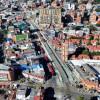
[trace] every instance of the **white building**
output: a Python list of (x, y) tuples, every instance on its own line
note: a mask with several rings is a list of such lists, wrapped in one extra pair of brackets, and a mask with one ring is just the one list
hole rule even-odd
[(70, 9), (75, 10), (75, 4), (73, 3), (64, 3), (64, 8), (68, 10), (72, 10)]
[(91, 3), (87, 3), (86, 8), (88, 10), (92, 9), (92, 4)]

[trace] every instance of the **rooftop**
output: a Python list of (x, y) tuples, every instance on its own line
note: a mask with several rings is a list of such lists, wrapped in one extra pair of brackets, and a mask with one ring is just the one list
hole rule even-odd
[(0, 64), (0, 70), (8, 70), (9, 68), (9, 67), (3, 64)]

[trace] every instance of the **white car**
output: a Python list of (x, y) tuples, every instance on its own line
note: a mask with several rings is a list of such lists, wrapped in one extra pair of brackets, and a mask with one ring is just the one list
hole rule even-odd
[(68, 26), (72, 26), (77, 24), (76, 23), (69, 23)]

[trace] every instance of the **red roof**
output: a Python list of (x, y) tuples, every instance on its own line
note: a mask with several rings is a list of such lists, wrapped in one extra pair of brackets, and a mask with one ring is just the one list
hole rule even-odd
[(42, 100), (44, 99), (40, 96), (34, 96), (33, 100)]
[(34, 96), (33, 100), (40, 100), (40, 96)]

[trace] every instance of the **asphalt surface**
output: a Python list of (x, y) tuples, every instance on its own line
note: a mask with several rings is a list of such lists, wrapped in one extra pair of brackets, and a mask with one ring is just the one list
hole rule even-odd
[[(43, 41), (45, 40), (44, 37), (39, 36), (39, 37), (41, 41), (39, 41), (43, 44), (42, 45), (44, 48), (50, 60), (51, 59), (53, 62), (54, 68), (57, 74), (58, 75), (54, 76), (44, 84), (45, 89), (46, 88), (51, 87), (53, 88), (55, 92), (54, 95), (57, 99), (58, 96), (58, 100), (64, 100), (63, 97), (64, 95), (71, 96), (72, 96), (72, 98), (68, 97), (71, 98), (68, 100), (75, 100), (76, 97), (80, 95), (83, 95), (85, 98), (85, 100), (89, 100), (89, 98), (92, 97), (90, 96), (95, 94), (91, 94), (87, 92), (87, 93), (77, 89), (73, 86), (71, 86), (71, 84), (69, 80), (73, 80), (72, 73), (69, 71), (68, 66), (64, 65), (58, 56), (55, 52), (53, 48), (52, 48), (48, 42), (49, 41)], [(35, 42), (35, 40), (32, 41)], [(41, 34), (43, 33), (38, 33)], [(73, 98), (75, 99), (72, 99)]]
[[(42, 33), (38, 32), (37, 33), (37, 34), (39, 38), (43, 48), (44, 48), (45, 51), (49, 58), (52, 62), (54, 66), (54, 68), (57, 74), (55, 77), (53, 77), (47, 81), (44, 85), (45, 88), (51, 87), (53, 88), (55, 92), (55, 96), (58, 96), (60, 99), (56, 99), (59, 100), (64, 100), (62, 99), (61, 98), (63, 98), (64, 95), (66, 95), (70, 97), (70, 96), (72, 97), (68, 100), (77, 100), (74, 98), (78, 98), (76, 97), (81, 95), (84, 96), (85, 100), (90, 100), (90, 97), (96, 95), (95, 93), (91, 93), (88, 91), (84, 91), (86, 90), (76, 88), (75, 85), (74, 86), (69, 82), (71, 81), (73, 81), (73, 85), (74, 83), (75, 84), (73, 80), (73, 78), (74, 78), (72, 74), (74, 74), (70, 72), (70, 70), (66, 64), (65, 65), (61, 62), (60, 58), (61, 59), (55, 52), (55, 51), (48, 41), (48, 37), (47, 39)], [(30, 21), (30, 24), (31, 22), (34, 27), (34, 23)], [(37, 27), (35, 24), (36, 28), (37, 28)], [(70, 78), (70, 81), (69, 80)]]
[[(56, 53), (54, 53), (54, 51), (50, 48), (52, 47), (49, 47), (48, 43), (43, 41), (43, 39), (41, 39), (42, 44), (45, 49), (45, 51), (47, 51), (48, 56), (51, 58), (54, 64), (54, 65), (55, 70), (58, 70), (59, 74), (60, 75), (58, 75), (60, 79), (57, 81), (57, 77), (54, 77), (48, 81), (45, 85), (45, 87), (53, 87), (56, 92), (55, 92), (57, 96), (57, 94), (61, 94), (61, 98), (63, 95), (70, 95), (75, 97), (75, 98), (80, 95), (84, 96), (85, 98), (85, 100), (89, 100), (92, 95), (93, 95), (95, 94), (90, 94), (88, 91), (86, 92), (82, 90), (78, 90), (75, 86), (71, 86), (70, 81), (69, 83), (69, 79), (67, 73), (71, 74), (70, 75), (72, 74), (68, 72), (69, 69), (67, 71), (67, 66), (66, 68), (60, 60), (61, 59), (57, 57)], [(58, 82), (60, 84), (58, 87)], [(63, 87), (62, 85), (63, 83)]]

